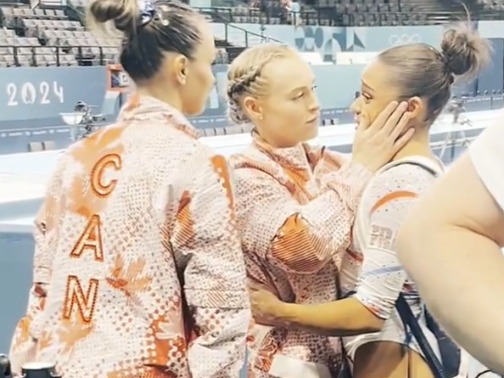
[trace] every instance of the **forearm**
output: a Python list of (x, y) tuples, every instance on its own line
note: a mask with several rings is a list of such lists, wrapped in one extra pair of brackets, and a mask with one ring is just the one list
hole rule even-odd
[(210, 309), (206, 308), (195, 311), (195, 321), (196, 325), (195, 330), (197, 337), (190, 345), (188, 352), (188, 360), (192, 378), (234, 378), (239, 377), (239, 373), (244, 364), (246, 347), (246, 339), (247, 333), (250, 323), (250, 312), (249, 308), (239, 309)]
[(351, 210), (354, 211), (360, 202), (361, 195), (364, 189), (373, 176), (373, 172), (370, 171), (365, 167), (359, 164), (349, 162), (344, 165), (338, 170), (325, 175), (322, 179), (322, 183), (323, 187), (328, 188), (336, 193), (337, 193), (339, 200)]
[[(408, 223), (399, 235), (399, 249), (404, 266), (419, 287), (422, 298), (446, 331), (472, 355), (483, 363), (500, 373), (504, 373), (504, 322), (499, 318), (504, 312), (504, 260), (497, 244), (487, 238), (460, 228), (426, 224), (420, 226), (415, 219), (412, 223)], [(476, 252), (481, 257), (475, 257)], [(475, 272), (485, 272), (479, 275)], [(470, 298), (470, 307), (467, 299)]]
[(305, 305), (299, 304), (283, 303), (279, 304), (276, 315), (279, 323), (287, 327), (292, 327), (301, 329), (321, 335), (343, 337), (376, 332), (380, 330), (383, 324), (383, 320), (378, 318), (366, 308), (357, 300), (353, 298), (348, 298), (340, 300), (326, 303)]
[[(303, 218), (311, 228), (311, 232), (321, 238), (326, 238), (329, 243), (336, 244), (341, 244), (341, 241), (337, 240), (338, 235), (342, 234), (346, 234), (346, 227), (351, 228), (357, 207), (360, 202), (361, 194), (372, 176), (372, 173), (362, 166), (349, 163), (337, 171), (325, 175), (322, 179), (322, 187), (326, 192), (308, 204), (301, 207), (300, 213)], [(327, 234), (326, 231), (332, 231)]]
[(278, 209), (273, 208), (269, 213), (278, 214), (278, 221), (272, 223), (281, 225), (276, 231), (269, 248), (267, 259), (284, 270), (304, 274), (316, 273), (338, 254), (347, 249), (351, 239), (351, 230), (355, 218), (356, 208), (360, 200), (360, 196), (369, 179), (370, 174), (366, 169), (359, 166), (349, 165), (339, 171), (326, 175), (325, 192), (305, 205), (285, 206), (280, 201)]

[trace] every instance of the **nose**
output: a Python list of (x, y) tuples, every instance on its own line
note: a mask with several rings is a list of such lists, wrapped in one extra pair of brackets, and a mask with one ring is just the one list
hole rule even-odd
[(350, 111), (353, 113), (358, 114), (360, 113), (360, 103), (359, 98), (356, 98), (352, 103), (350, 107)]
[(320, 106), (318, 98), (315, 92), (314, 93), (313, 91), (312, 96), (310, 96), (310, 101), (308, 107), (309, 111), (314, 113), (320, 111)]

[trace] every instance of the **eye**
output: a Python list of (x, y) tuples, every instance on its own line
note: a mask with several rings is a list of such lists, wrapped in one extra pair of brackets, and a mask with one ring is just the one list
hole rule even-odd
[(297, 100), (302, 98), (309, 92), (314, 92), (317, 87), (318, 86), (314, 85), (309, 89), (306, 89), (296, 94), (293, 98), (293, 100)]
[(367, 95), (369, 94), (363, 93), (361, 95), (364, 99), (365, 103), (369, 103), (372, 99), (371, 96)]

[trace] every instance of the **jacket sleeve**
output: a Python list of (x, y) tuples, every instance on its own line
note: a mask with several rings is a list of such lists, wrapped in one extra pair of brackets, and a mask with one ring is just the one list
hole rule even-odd
[(325, 175), (321, 194), (310, 202), (301, 206), (292, 196), (288, 189), (267, 173), (253, 168), (241, 168), (236, 170), (236, 186), (238, 226), (242, 237), (242, 242), (247, 251), (253, 251), (263, 259), (285, 271), (303, 274), (316, 273), (338, 254), (349, 246), (352, 226), (356, 210), (362, 191), (372, 175), (364, 167), (348, 163), (336, 171)]
[(27, 362), (34, 361), (36, 357), (37, 340), (43, 331), (38, 325), (38, 320), (44, 309), (45, 299), (48, 293), (51, 274), (52, 251), (55, 249), (57, 234), (56, 224), (58, 219), (59, 205), (61, 195), (63, 166), (63, 156), (49, 182), (43, 204), (36, 217), (33, 231), (35, 244), (33, 274), (33, 283), (29, 293), (27, 311), (25, 315), (19, 322), (15, 329), (9, 353), (13, 373), (20, 373), (21, 366)]
[(234, 199), (230, 174), (224, 157), (217, 155), (194, 159), (193, 164), (188, 164), (184, 172), (191, 177), (191, 188), (183, 193), (177, 216), (174, 232), (171, 239), (173, 253), (182, 255), (186, 262), (183, 271), (183, 279), (185, 299), (192, 317), (189, 331), (194, 337), (189, 345), (188, 358), (192, 378), (211, 378), (238, 377), (245, 360), (246, 337), (251, 318), (250, 305), (246, 284), (246, 275), (241, 245), (235, 223)]

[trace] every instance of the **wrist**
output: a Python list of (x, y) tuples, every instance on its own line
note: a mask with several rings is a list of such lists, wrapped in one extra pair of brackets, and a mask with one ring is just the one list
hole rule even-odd
[(363, 158), (359, 156), (352, 156), (351, 160), (350, 161), (352, 166), (359, 166), (363, 168), (369, 172), (373, 174), (380, 168), (376, 166), (376, 162), (371, 160), (367, 158)]
[(291, 325), (292, 324), (295, 313), (296, 304), (289, 303), (283, 302), (278, 302), (277, 307), (276, 305), (275, 312), (276, 318), (279, 324), (280, 325), (286, 327)]
[(351, 170), (352, 174), (353, 175), (359, 178), (359, 179), (367, 182), (368, 181), (373, 177), (377, 169), (376, 167), (372, 166), (369, 164), (362, 163), (358, 161), (351, 159), (348, 165), (348, 169)]

